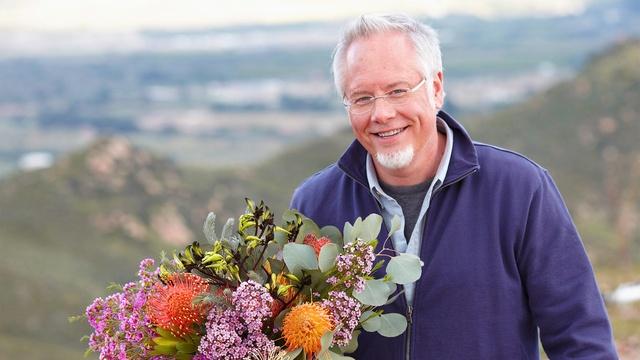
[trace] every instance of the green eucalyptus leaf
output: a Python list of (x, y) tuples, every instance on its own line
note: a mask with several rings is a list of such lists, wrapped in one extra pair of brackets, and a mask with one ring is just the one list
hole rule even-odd
[(406, 330), (407, 326), (407, 322), (406, 317), (402, 315), (397, 313), (390, 313), (386, 314), (382, 314), (380, 317), (381, 322), (381, 326), (378, 332), (381, 335), (387, 337), (395, 337), (401, 334)]
[(394, 233), (400, 229), (401, 225), (401, 220), (399, 216), (398, 215), (394, 215), (391, 221), (391, 229), (389, 230), (388, 237), (391, 237), (393, 233)]
[(343, 244), (343, 240), (342, 235), (339, 229), (336, 227), (332, 225), (329, 225), (325, 226), (320, 229), (320, 233), (321, 235), (329, 238), (333, 243), (337, 244), (339, 248), (342, 248)]
[(319, 270), (306, 270), (304, 275), (308, 275), (310, 277), (312, 285), (313, 284), (318, 284), (322, 282), (322, 283), (326, 281), (326, 275), (322, 272)]
[(311, 220), (305, 217), (295, 240), (296, 243), (302, 243), (306, 235), (311, 233), (317, 236), (320, 236), (320, 230), (318, 226)]
[(329, 270), (334, 267), (339, 250), (337, 245), (333, 243), (328, 243), (321, 248), (318, 258), (319, 267), (320, 271), (325, 272)]
[(323, 334), (323, 335), (320, 340), (321, 344), (321, 352), (325, 352), (329, 351), (329, 347), (330, 348), (333, 341), (334, 332), (332, 331), (328, 331)]
[(314, 270), (318, 269), (318, 261), (314, 249), (309, 245), (294, 243), (287, 243), (283, 249), (283, 258), (288, 270), (296, 275), (300, 275), (302, 270)]
[(274, 239), (276, 243), (280, 245), (281, 247), (288, 243), (288, 234), (279, 231), (275, 231), (274, 235)]
[(203, 226), (203, 231), (206, 238), (209, 243), (212, 244), (216, 241), (218, 240), (217, 236), (215, 232), (215, 224), (216, 216), (213, 212), (209, 212)]
[[(386, 305), (390, 304), (396, 301), (396, 299), (404, 293), (404, 290), (402, 290), (390, 298), (389, 298), (385, 304)], [(395, 290), (394, 291), (395, 293)]]
[(421, 275), (422, 262), (418, 257), (412, 254), (400, 253), (402, 254), (392, 257), (387, 266), (386, 270), (388, 275), (390, 275), (392, 281), (398, 284), (408, 284), (417, 281)]
[[(351, 357), (338, 354), (332, 351), (327, 351), (328, 358), (332, 360), (353, 360), (355, 359)], [(324, 359), (324, 358), (319, 356), (320, 359)]]
[(375, 332), (380, 329), (381, 325), (380, 315), (372, 311), (366, 311), (361, 315), (360, 319), (362, 328), (368, 332)]
[(366, 305), (379, 306), (384, 305), (389, 297), (393, 292), (390, 286), (382, 280), (378, 279), (371, 279), (365, 281), (365, 286), (362, 292), (353, 292), (353, 296), (362, 303)]
[(272, 257), (277, 256), (278, 253), (282, 250), (282, 246), (275, 242), (270, 242), (267, 246), (263, 255), (262, 259), (265, 260)]
[(260, 269), (259, 271), (254, 271), (252, 270), (248, 271), (247, 276), (249, 280), (252, 280), (260, 284), (264, 284), (266, 281), (266, 275), (263, 270)]
[(285, 360), (293, 360), (302, 352), (302, 348), (298, 348), (296, 349), (291, 351), (287, 353), (286, 358)]
[(282, 219), (286, 222), (291, 222), (296, 223), (297, 221), (297, 217), (299, 213), (295, 210), (291, 209), (288, 209), (283, 212)]
[(358, 338), (361, 332), (360, 330), (355, 330), (352, 335), (352, 337), (349, 343), (345, 346), (340, 348), (343, 352), (344, 353), (352, 353), (356, 351), (358, 347)]
[(355, 224), (345, 223), (343, 230), (343, 238), (344, 246), (354, 241), (359, 237), (362, 230), (362, 220), (359, 216), (354, 223)]
[(397, 287), (396, 283), (388, 281), (385, 281), (385, 285), (386, 284), (388, 288), (388, 292), (389, 294), (393, 294), (396, 291)]
[(282, 328), (284, 319), (285, 316), (290, 312), (291, 308), (287, 308), (279, 313), (274, 320), (274, 327), (278, 328)]
[(362, 229), (359, 237), (366, 242), (371, 242), (369, 241), (375, 240), (380, 232), (383, 221), (383, 217), (378, 214), (372, 213), (366, 217), (363, 221), (362, 225)]

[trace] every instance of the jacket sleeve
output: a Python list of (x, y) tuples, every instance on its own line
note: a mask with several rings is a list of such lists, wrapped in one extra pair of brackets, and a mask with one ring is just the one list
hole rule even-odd
[(602, 297), (595, 280), (594, 274), (582, 243), (560, 194), (551, 178), (545, 170), (540, 176), (540, 184), (530, 198), (527, 220), (521, 242), (516, 250), (519, 268), (528, 296), (530, 308), (539, 328), (541, 341), (547, 355), (552, 359), (617, 359), (611, 328)]

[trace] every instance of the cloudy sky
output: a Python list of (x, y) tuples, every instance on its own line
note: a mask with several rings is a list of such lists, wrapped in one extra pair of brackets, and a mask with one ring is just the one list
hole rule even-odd
[(416, 1), (402, 0), (259, 0), (0, 0), (0, 30), (67, 30), (120, 31), (146, 29), (184, 29), (236, 24), (297, 22), (313, 20), (337, 20), (350, 17), (364, 12), (378, 12), (401, 11), (414, 15), (441, 16), (452, 12), (472, 14), (485, 17), (525, 14), (553, 15), (579, 12), (589, 0), (420, 0)]

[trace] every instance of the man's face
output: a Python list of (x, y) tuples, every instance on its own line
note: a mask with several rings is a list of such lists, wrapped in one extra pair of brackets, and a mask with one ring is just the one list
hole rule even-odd
[[(437, 109), (441, 107), (443, 98), (441, 72), (434, 79), (427, 82), (415, 92), (407, 95), (409, 99), (401, 105), (391, 105), (384, 99), (377, 99), (370, 112), (362, 114), (349, 114), (350, 122), (355, 136), (358, 140), (373, 157), (375, 164), (389, 169), (421, 166), (431, 156), (430, 147), (435, 147), (437, 140), (436, 117)], [(423, 79), (413, 45), (406, 35), (394, 32), (375, 35), (354, 41), (347, 50), (344, 74), (344, 89), (346, 98), (352, 100), (362, 96), (379, 96), (399, 88), (413, 88)], [(413, 157), (406, 155), (413, 150)]]

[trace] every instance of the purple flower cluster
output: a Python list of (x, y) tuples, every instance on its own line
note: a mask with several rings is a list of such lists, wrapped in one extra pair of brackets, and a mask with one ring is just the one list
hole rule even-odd
[(345, 288), (353, 288), (354, 291), (363, 291), (365, 283), (365, 277), (371, 272), (375, 258), (373, 247), (361, 240), (358, 239), (344, 246), (344, 252), (336, 257), (336, 268), (339, 275), (330, 277), (327, 282), (335, 286), (341, 282)]
[[(144, 309), (148, 295), (153, 287), (154, 281), (157, 277), (158, 271), (154, 269), (154, 260), (145, 258), (140, 264), (138, 275), (140, 280), (136, 282), (127, 283), (123, 288), (122, 292), (115, 293), (103, 299), (98, 297), (86, 310), (88, 321), (94, 330), (89, 339), (89, 349), (99, 353), (99, 359), (119, 359), (117, 360), (147, 358), (152, 348), (151, 339), (155, 334), (149, 320), (145, 314)], [(161, 357), (151, 357), (151, 359), (161, 359)]]
[(271, 315), (271, 307), (273, 299), (264, 286), (250, 280), (242, 283), (232, 295), (232, 307), (227, 309), (214, 308), (207, 317), (206, 330), (206, 335), (202, 337), (198, 350), (199, 354), (194, 359), (216, 360), (221, 359), (238, 360), (246, 358), (252, 350), (262, 353), (267, 353), (275, 347), (274, 343), (262, 332), (263, 320)]
[(328, 299), (323, 301), (322, 304), (326, 309), (329, 309), (336, 325), (336, 331), (333, 339), (333, 343), (339, 346), (347, 346), (351, 339), (354, 329), (358, 325), (361, 314), (361, 310), (360, 303), (356, 300), (350, 297), (344, 291), (330, 291)]

